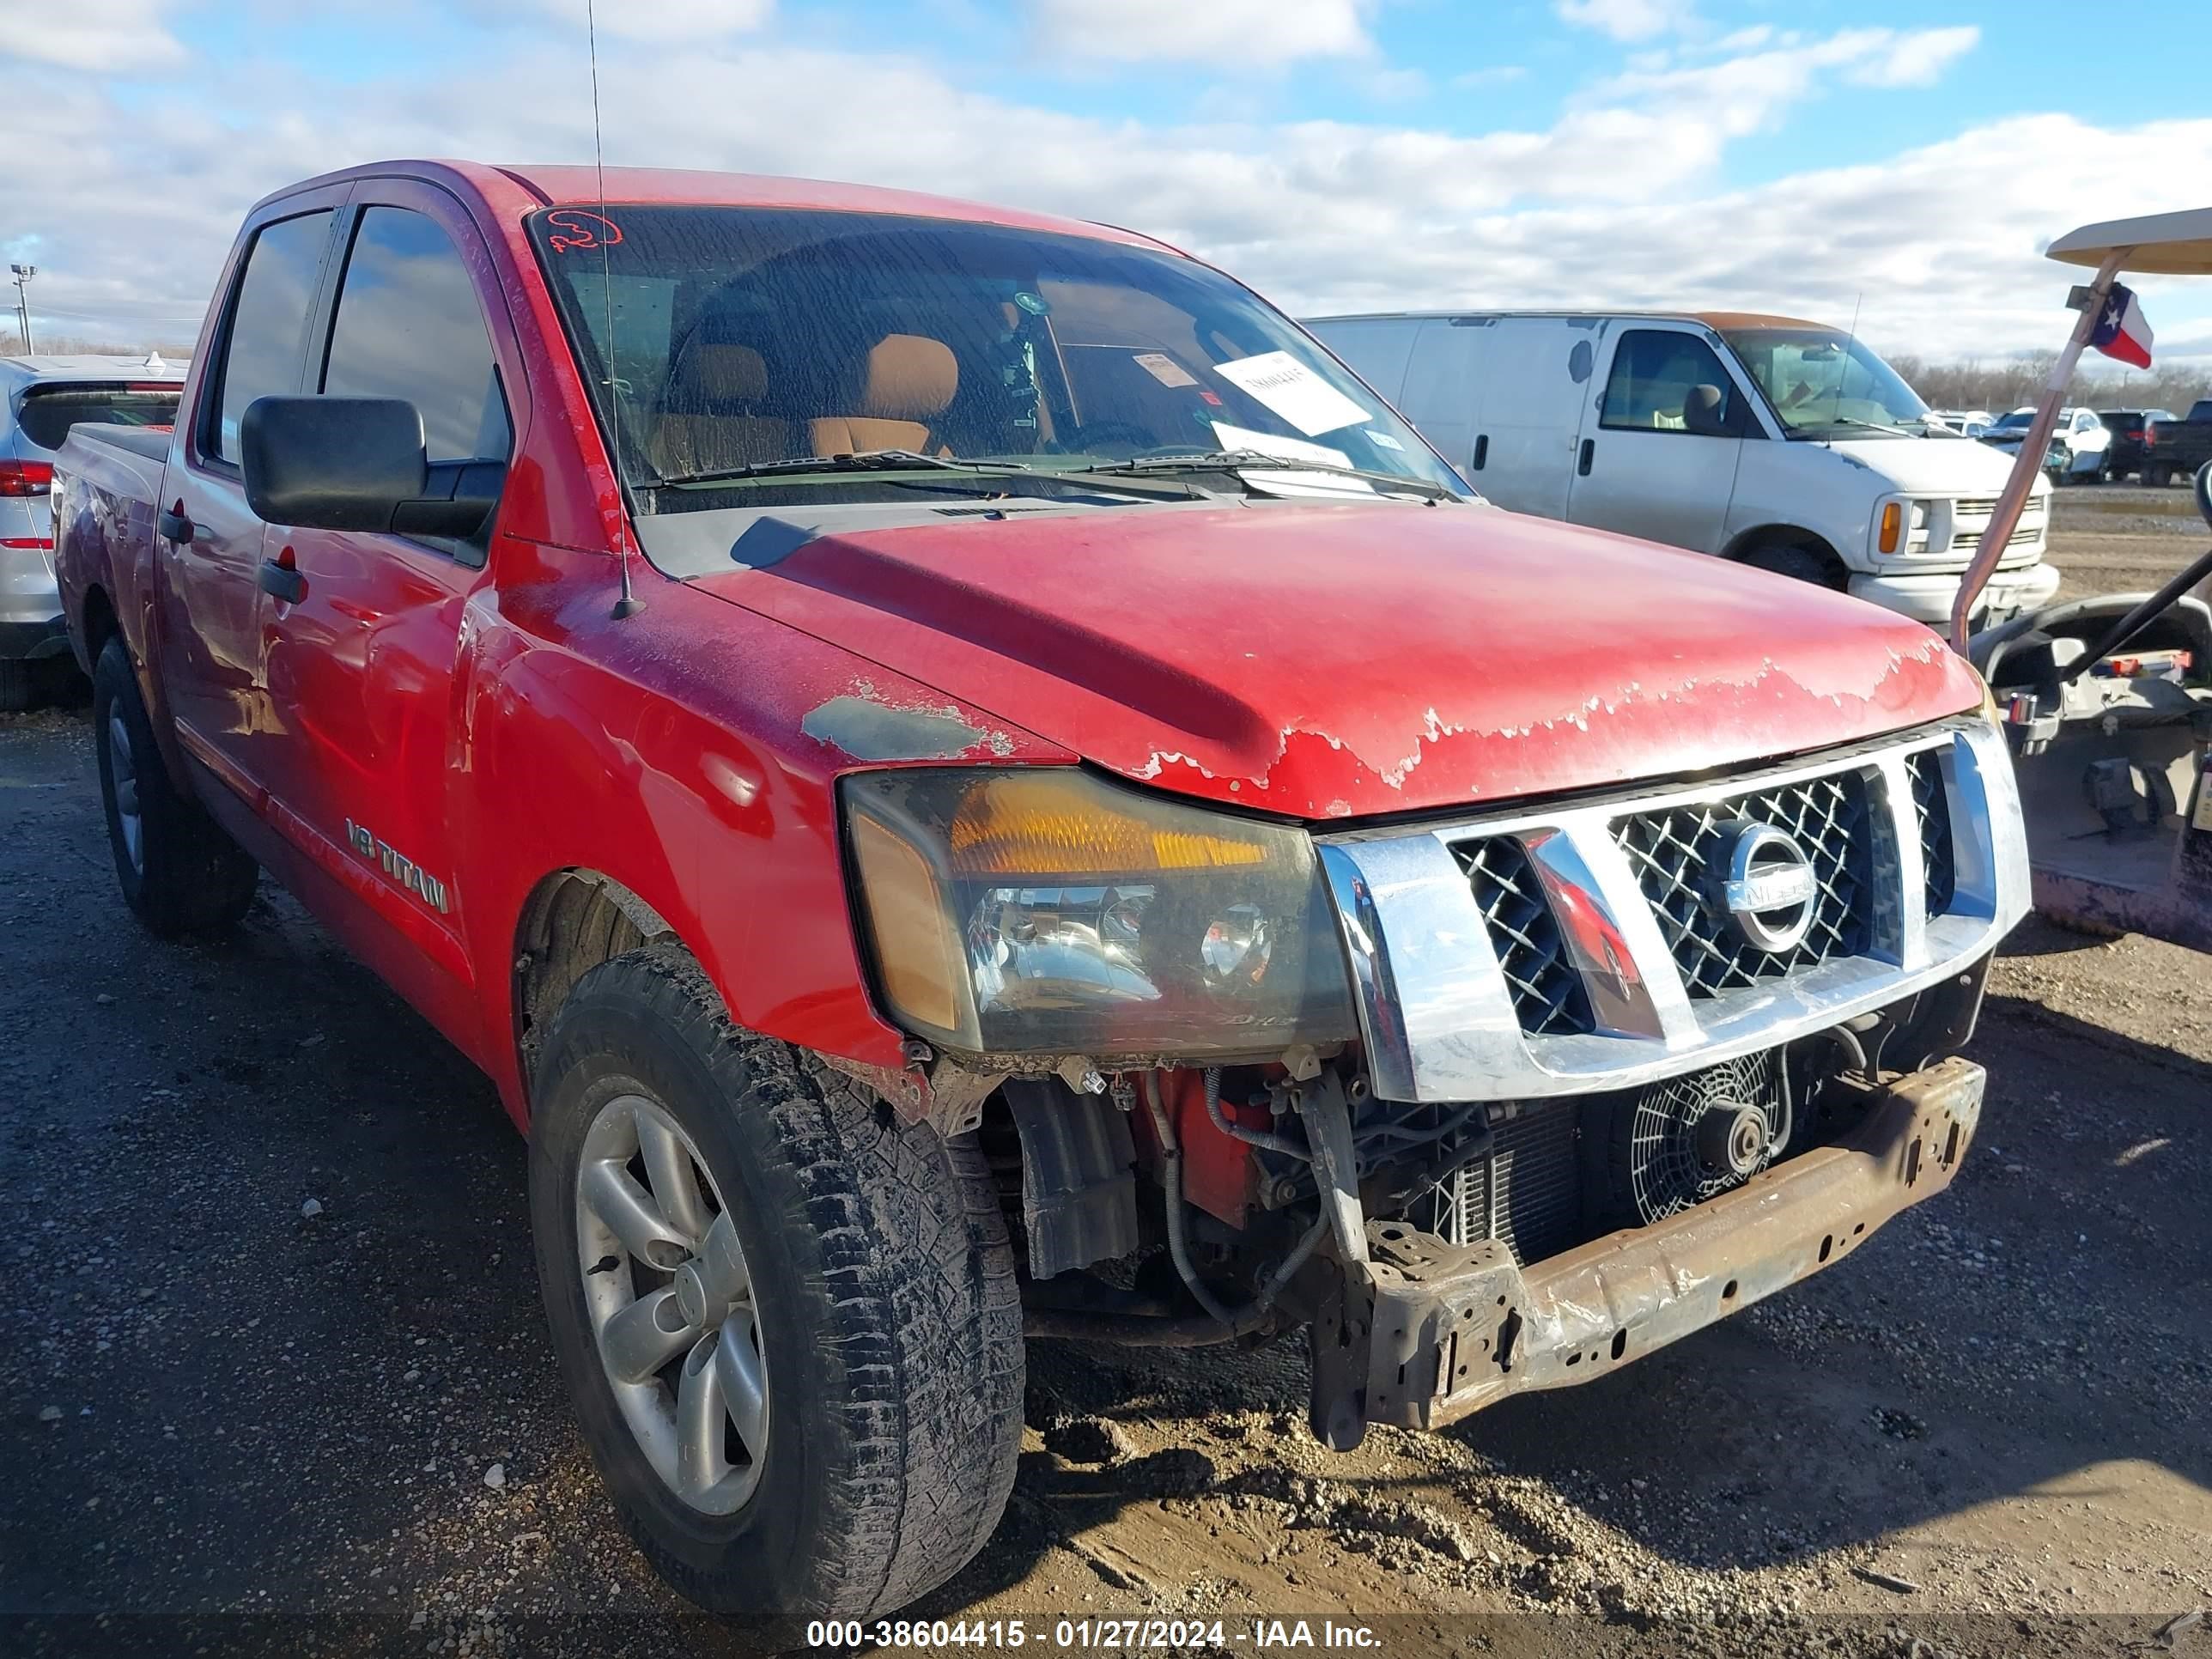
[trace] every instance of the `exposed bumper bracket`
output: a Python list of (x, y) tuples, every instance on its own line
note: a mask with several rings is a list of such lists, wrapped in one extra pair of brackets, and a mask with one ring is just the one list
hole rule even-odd
[(1844, 1142), (1809, 1151), (1729, 1192), (1657, 1223), (1611, 1234), (1523, 1270), (1495, 1240), (1460, 1247), (1396, 1221), (1369, 1224), (1370, 1261), (1350, 1265), (1315, 1322), (1315, 1428), (1328, 1445), (1356, 1444), (1366, 1423), (1437, 1428), (1514, 1394), (1579, 1383), (1673, 1341), (1810, 1275), (1848, 1254), (1893, 1216), (1948, 1187), (1978, 1125), (1985, 1079), (1981, 1067), (1954, 1057), (1881, 1090), (1856, 1131)]

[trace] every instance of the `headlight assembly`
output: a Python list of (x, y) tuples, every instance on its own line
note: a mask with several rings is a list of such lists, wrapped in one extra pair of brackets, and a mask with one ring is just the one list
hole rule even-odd
[(1334, 1043), (1355, 1033), (1344, 958), (1311, 842), (1304, 830), (1237, 818), (1124, 789), (1072, 769), (904, 769), (854, 775), (842, 786), (848, 833), (881, 992), (897, 1020), (939, 1045), (975, 1053), (1258, 1057), (1300, 1043)]

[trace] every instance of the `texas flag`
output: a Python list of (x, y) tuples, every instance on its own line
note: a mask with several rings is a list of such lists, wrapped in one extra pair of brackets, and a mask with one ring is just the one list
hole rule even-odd
[(2146, 370), (2150, 367), (2154, 336), (2131, 289), (2116, 283), (2112, 286), (2088, 343), (2093, 348), (2117, 360)]

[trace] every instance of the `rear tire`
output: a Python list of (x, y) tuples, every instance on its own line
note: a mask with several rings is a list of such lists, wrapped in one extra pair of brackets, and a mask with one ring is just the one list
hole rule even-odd
[[(972, 1135), (947, 1141), (792, 1048), (736, 1028), (705, 974), (682, 951), (661, 945), (613, 958), (582, 976), (555, 1018), (536, 1072), (531, 1146), (532, 1229), (548, 1324), (587, 1445), (623, 1525), (658, 1572), (694, 1602), (763, 1630), (773, 1646), (797, 1645), (810, 1619), (871, 1619), (907, 1606), (964, 1566), (994, 1531), (1011, 1490), (1020, 1444), (1024, 1375), (1021, 1306), (1006, 1229), (989, 1172)], [(688, 1239), (730, 1223), (739, 1253), (701, 1244), (689, 1258), (654, 1236), (636, 1253), (610, 1221), (605, 1170), (629, 1146), (606, 1127), (626, 1111), (633, 1126), (688, 1144), (704, 1200), (689, 1198), (681, 1163), (667, 1201), (637, 1134), (637, 1160), (621, 1164), (653, 1211)], [(667, 1283), (676, 1320), (695, 1321), (692, 1280), (738, 1253), (745, 1290), (692, 1328), (665, 1324), (667, 1360), (656, 1346), (618, 1382), (612, 1321)], [(686, 1417), (684, 1387), (730, 1341), (727, 1306), (744, 1312), (744, 1366), (714, 1400), (745, 1399), (751, 1410)], [(702, 1452), (684, 1450), (701, 1421), (712, 1422)], [(664, 1406), (678, 1449), (658, 1438)]]
[(94, 732), (104, 808), (118, 878), (126, 902), (149, 931), (161, 938), (220, 933), (235, 926), (252, 904), (259, 873), (254, 861), (193, 801), (176, 792), (158, 748), (136, 676), (120, 637), (110, 638), (97, 659), (94, 678)]
[(1811, 550), (1794, 544), (1771, 544), (1753, 549), (1739, 559), (1740, 563), (1818, 586), (1840, 591), (1847, 587), (1848, 577), (1838, 563)]

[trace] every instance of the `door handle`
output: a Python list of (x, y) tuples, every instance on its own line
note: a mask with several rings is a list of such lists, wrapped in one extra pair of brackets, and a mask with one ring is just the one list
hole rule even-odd
[(1577, 469), (1578, 475), (1587, 477), (1590, 472), (1594, 452), (1594, 439), (1585, 438), (1581, 442)]
[(264, 560), (258, 569), (258, 584), (262, 590), (282, 601), (296, 605), (303, 600), (307, 592), (307, 585), (304, 576), (295, 568), (279, 564), (272, 560)]
[(157, 513), (157, 532), (162, 538), (179, 544), (189, 544), (193, 541), (196, 527), (189, 517), (164, 508)]

